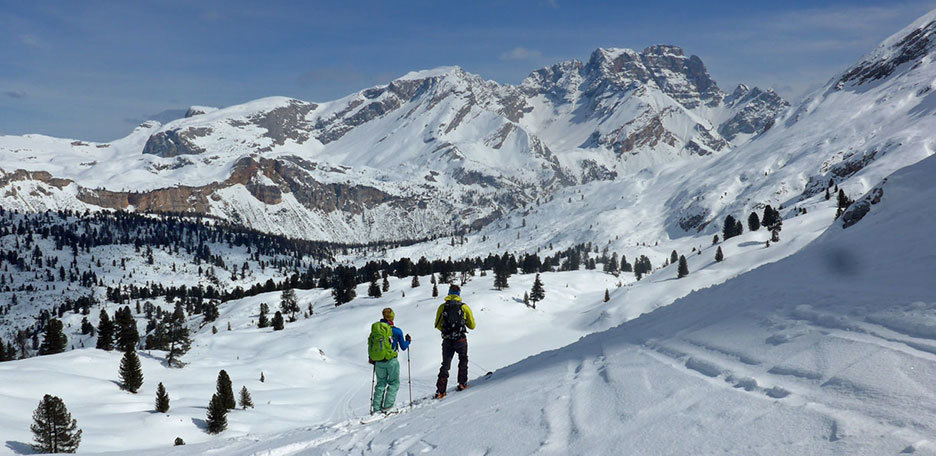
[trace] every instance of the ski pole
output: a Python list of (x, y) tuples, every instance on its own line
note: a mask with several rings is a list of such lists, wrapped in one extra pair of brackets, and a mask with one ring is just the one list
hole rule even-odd
[(476, 362), (469, 360), (469, 363), (473, 364), (476, 367), (486, 372), (485, 376), (489, 376), (493, 374), (493, 372), (491, 371), (489, 371), (476, 363)]
[(370, 391), (371, 391), (370, 396), (370, 402), (368, 406), (369, 409), (372, 414), (373, 412), (373, 405), (374, 397), (375, 383), (376, 367), (377, 366), (373, 365), (372, 372), (372, 385)]
[(411, 372), (410, 353), (411, 347), (406, 350), (407, 352), (407, 357), (408, 377), (409, 391), (410, 403), (410, 407), (414, 406), (413, 405), (412, 392)]

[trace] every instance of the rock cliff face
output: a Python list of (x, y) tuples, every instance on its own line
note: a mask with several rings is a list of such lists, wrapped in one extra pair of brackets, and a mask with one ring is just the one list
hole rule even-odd
[(836, 88), (841, 89), (849, 85), (857, 86), (892, 76), (901, 67), (908, 63), (908, 70), (918, 64), (921, 59), (929, 55), (936, 45), (936, 21), (928, 18), (907, 33), (894, 37), (886, 42), (860, 62), (841, 75)]

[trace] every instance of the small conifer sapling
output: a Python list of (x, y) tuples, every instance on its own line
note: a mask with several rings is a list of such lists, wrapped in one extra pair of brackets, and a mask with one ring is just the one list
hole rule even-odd
[(208, 405), (206, 420), (207, 424), (208, 432), (212, 434), (217, 434), (223, 432), (227, 426), (227, 409), (218, 393), (215, 393), (212, 397)]
[(160, 382), (157, 387), (155, 405), (156, 410), (161, 413), (165, 413), (169, 411), (170, 407), (170, 399), (165, 389), (164, 385)]
[(126, 390), (134, 394), (138, 392), (143, 383), (143, 375), (140, 360), (136, 352), (131, 350), (124, 353), (120, 363), (119, 371), (119, 375), (121, 382), (121, 388)]
[(245, 411), (248, 407), (253, 409), (254, 405), (251, 396), (246, 387), (247, 386), (243, 386), (239, 394), (239, 406)]
[(680, 256), (679, 259), (678, 271), (677, 278), (681, 278), (685, 277), (689, 275), (689, 271), (688, 267), (687, 262), (684, 256)]

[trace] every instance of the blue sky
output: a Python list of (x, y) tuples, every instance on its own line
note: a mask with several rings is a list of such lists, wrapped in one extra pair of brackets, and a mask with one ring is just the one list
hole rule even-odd
[(888, 36), (936, 6), (936, 1), (786, 1), (782, 2), (698, 1), (597, 2), (558, 0), (445, 2), (439, 1), (284, 2), (212, 1), (60, 1), (24, 2), (0, 0), (0, 134), (40, 133), (56, 136), (104, 141), (125, 136), (140, 120), (170, 116), (191, 105), (226, 106), (266, 96), (285, 95), (311, 101), (328, 101), (372, 85), (384, 83), (411, 70), (454, 64), (501, 83), (517, 83), (534, 69), (573, 57), (584, 61), (597, 46), (642, 49), (651, 44), (675, 44), (701, 57), (720, 86), (729, 91), (739, 82), (773, 88), (790, 99), (827, 80)]

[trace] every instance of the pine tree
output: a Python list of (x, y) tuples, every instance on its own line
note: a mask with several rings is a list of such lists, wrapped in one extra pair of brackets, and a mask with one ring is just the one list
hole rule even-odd
[(134, 318), (129, 307), (124, 307), (116, 311), (114, 319), (115, 331), (115, 347), (119, 350), (124, 352), (134, 350), (140, 338), (137, 326)]
[(611, 258), (605, 261), (603, 269), (604, 271), (615, 275), (618, 271), (618, 256), (617, 252), (614, 252)]
[(205, 308), (203, 312), (204, 322), (210, 322), (215, 321), (219, 316), (219, 310), (217, 304), (213, 303), (209, 303)]
[(433, 283), (432, 293), (432, 297), (438, 297), (439, 292), (438, 291), (437, 284)]
[(528, 292), (524, 292), (523, 301), (524, 305), (528, 307), (530, 307), (530, 301)]
[(679, 257), (676, 251), (677, 250), (673, 250), (670, 255), (670, 263), (673, 264), (677, 263)]
[(222, 369), (219, 373), (217, 380), (217, 393), (221, 399), (223, 404), (229, 409), (232, 409), (236, 408), (236, 400), (233, 392), (231, 379), (225, 370)]
[(284, 330), (284, 320), (281, 312), (277, 311), (274, 315), (272, 322), (272, 326), (274, 331)]
[(67, 338), (63, 331), (63, 323), (57, 319), (50, 319), (46, 324), (43, 340), (39, 350), (40, 355), (63, 353), (67, 345)]
[(764, 209), (763, 215), (761, 218), (761, 225), (767, 229), (772, 230), (782, 224), (782, 220), (780, 216), (779, 212), (774, 209), (770, 205), (766, 205)]
[(168, 348), (168, 352), (167, 361), (170, 367), (181, 367), (184, 365), (179, 359), (190, 349), (191, 341), (188, 329), (185, 324), (185, 314), (181, 304), (177, 304), (176, 308), (169, 318), (167, 334)]
[(715, 256), (715, 260), (716, 262), (720, 262), (724, 260), (724, 255), (720, 245), (717, 249)]
[(267, 315), (269, 311), (269, 306), (265, 303), (260, 303), (260, 310), (258, 322), (258, 328), (265, 328), (271, 324)]
[(390, 287), (390, 285), (386, 273), (384, 273), (384, 276), (382, 280), (382, 292), (388, 292)]
[(333, 286), (332, 295), (335, 301), (336, 307), (353, 300), (356, 296), (356, 273), (355, 268), (338, 266), (335, 271), (335, 280)]
[(761, 226), (760, 220), (756, 212), (751, 212), (748, 219), (748, 228), (750, 232), (758, 231)]
[(685, 277), (689, 275), (689, 271), (688, 267), (687, 262), (684, 256), (680, 256), (679, 259), (678, 273), (677, 278), (681, 278)]
[(417, 275), (413, 275), (413, 277), (411, 283), (411, 288), (415, 288), (420, 286), (419, 278)]
[(376, 278), (370, 282), (368, 289), (368, 297), (378, 298), (382, 296), (381, 288), (377, 283)]
[(494, 267), (494, 288), (498, 290), (502, 290), (509, 287), (508, 282), (508, 277), (509, 277), (506, 265), (502, 264), (499, 264)]
[(158, 412), (165, 413), (169, 411), (170, 407), (170, 399), (165, 389), (164, 385), (160, 382), (157, 387), (156, 397), (155, 404), (155, 408)]
[(246, 387), (244, 385), (240, 391), (239, 398), (239, 406), (245, 411), (248, 407), (253, 408), (254, 406), (251, 396)]
[(839, 218), (845, 211), (853, 202), (853, 201), (846, 196), (843, 189), (839, 189), (837, 196), (837, 210), (835, 215), (835, 219)]
[(533, 303), (533, 307), (535, 308), (536, 303), (543, 300), (545, 297), (545, 290), (539, 274), (536, 274), (535, 278), (530, 294), (530, 299)]
[(97, 349), (102, 349), (108, 351), (113, 350), (114, 336), (114, 325), (107, 313), (103, 308), (100, 313), (100, 320), (97, 331), (98, 335), (96, 346)]
[(607, 288), (605, 291), (603, 302), (607, 302), (610, 300), (610, 296), (609, 291)]
[(125, 352), (120, 363), (119, 370), (119, 376), (121, 383), (121, 388), (135, 394), (143, 384), (143, 376), (140, 359), (134, 350), (130, 350)]
[(296, 296), (295, 290), (290, 288), (282, 291), (281, 296), (281, 308), (283, 315), (290, 314), (290, 321), (294, 321), (296, 313), (300, 311), (298, 304), (298, 300)]
[(148, 350), (169, 350), (169, 345), (167, 327), (165, 322), (153, 322), (154, 327), (152, 331), (146, 338), (145, 348)]
[(212, 434), (217, 434), (223, 432), (227, 426), (227, 420), (226, 415), (228, 410), (218, 393), (215, 393), (210, 400), (208, 407), (206, 420), (208, 428), (208, 432)]
[(730, 214), (726, 216), (723, 225), (722, 236), (724, 240), (727, 240), (734, 236), (735, 236), (736, 221), (734, 217)]
[(80, 443), (82, 431), (77, 428), (77, 422), (68, 411), (63, 401), (58, 397), (45, 394), (33, 414), (33, 423), (30, 428), (34, 436), (34, 450), (40, 453), (75, 453)]
[(262, 383), (265, 382), (265, 377), (263, 372), (261, 371), (260, 379), (258, 380)]

